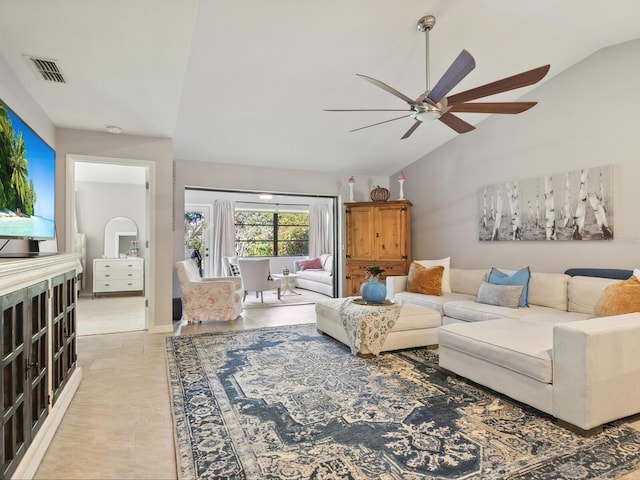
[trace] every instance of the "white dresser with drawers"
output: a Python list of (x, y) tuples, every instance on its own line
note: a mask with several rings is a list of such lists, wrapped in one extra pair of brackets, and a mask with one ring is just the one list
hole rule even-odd
[(101, 293), (128, 292), (143, 291), (144, 279), (144, 263), (142, 258), (130, 257), (126, 258), (100, 259), (93, 259), (93, 295)]

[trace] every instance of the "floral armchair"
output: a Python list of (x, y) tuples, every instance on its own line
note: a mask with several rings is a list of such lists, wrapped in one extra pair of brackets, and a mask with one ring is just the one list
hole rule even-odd
[(231, 325), (234, 319), (242, 314), (242, 289), (240, 277), (201, 278), (194, 260), (176, 261), (176, 268), (182, 293), (183, 309), (182, 318), (190, 323), (196, 321), (200, 322), (204, 320), (215, 320), (228, 321)]

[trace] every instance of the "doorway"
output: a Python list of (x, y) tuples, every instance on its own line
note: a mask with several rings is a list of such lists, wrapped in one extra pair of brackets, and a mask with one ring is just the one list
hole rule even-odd
[[(77, 237), (76, 232), (84, 236), (84, 270), (78, 298), (78, 335), (85, 335), (113, 333), (149, 329), (149, 298), (153, 293), (147, 287), (152, 271), (150, 245), (148, 241), (150, 229), (150, 186), (151, 166), (145, 162), (124, 159), (100, 158), (68, 155), (68, 168), (73, 176), (68, 185), (67, 199), (73, 221), (71, 236)], [(129, 289), (125, 287), (104, 292), (104, 286), (96, 287), (102, 278), (94, 272), (94, 260), (103, 261), (125, 262), (136, 257), (136, 264), (143, 264), (140, 273), (143, 280)], [(114, 220), (129, 219), (126, 229), (128, 242), (126, 246), (115, 245), (114, 233), (108, 229)]]
[[(326, 206), (328, 216), (326, 233), (328, 242), (326, 253), (334, 253), (334, 258), (339, 258), (339, 240), (342, 236), (340, 225), (342, 221), (340, 211), (338, 197), (330, 195), (319, 195), (284, 192), (272, 193), (216, 189), (200, 187), (187, 186), (184, 191), (185, 199), (185, 258), (189, 258), (189, 229), (195, 230), (200, 224), (205, 232), (212, 235), (201, 239), (209, 238), (205, 252), (209, 255), (205, 259), (215, 273), (214, 261), (215, 251), (212, 244), (214, 233), (219, 229), (215, 224), (214, 205), (216, 201), (221, 200), (234, 202), (241, 209), (261, 212), (282, 213), (309, 213), (312, 204)], [(280, 248), (274, 247), (276, 253), (256, 254), (270, 257), (273, 271), (282, 271), (285, 267), (293, 272), (294, 262), (299, 255), (280, 252)], [(333, 265), (333, 298), (339, 297), (342, 290), (342, 266), (340, 261), (335, 261)], [(205, 221), (205, 213), (189, 215), (189, 212), (198, 212), (205, 207), (208, 211), (212, 221)], [(279, 230), (274, 229), (274, 236), (268, 238), (277, 238)], [(304, 239), (296, 237), (288, 240), (292, 242)], [(250, 238), (255, 240), (255, 232), (251, 232)], [(237, 248), (235, 254), (243, 255)], [(286, 243), (286, 237), (280, 244)], [(236, 227), (236, 234), (240, 233)], [(222, 275), (229, 275), (226, 271)], [(186, 222), (192, 222), (191, 226)]]

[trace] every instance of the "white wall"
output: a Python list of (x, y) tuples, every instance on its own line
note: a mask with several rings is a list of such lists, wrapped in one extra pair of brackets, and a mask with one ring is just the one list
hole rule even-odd
[[(632, 268), (640, 266), (640, 216), (638, 212), (638, 188), (640, 184), (640, 138), (636, 119), (640, 105), (640, 39), (600, 51), (533, 90), (522, 99), (540, 102), (532, 110), (515, 116), (495, 115), (478, 124), (475, 131), (458, 137), (403, 170), (407, 177), (404, 189), (406, 198), (412, 201), (413, 259), (438, 258), (451, 255), (452, 267), (481, 268), (493, 266), (515, 268), (527, 265), (538, 271), (561, 272), (570, 267), (595, 267)], [(614, 165), (614, 241), (574, 241), (478, 242), (477, 193), (481, 187), (500, 182), (538, 177), (543, 175), (610, 164)], [(396, 174), (390, 177), (392, 192), (397, 192)], [(446, 128), (437, 122), (427, 128)]]
[[(106, 222), (115, 217), (128, 217), (134, 221), (138, 229), (139, 239), (146, 239), (145, 226), (145, 187), (140, 185), (91, 182), (76, 182), (76, 206), (78, 231), (86, 234), (87, 256), (85, 290), (92, 292), (93, 272), (93, 258), (101, 258), (104, 253), (104, 236)], [(144, 256), (142, 249), (138, 256)]]

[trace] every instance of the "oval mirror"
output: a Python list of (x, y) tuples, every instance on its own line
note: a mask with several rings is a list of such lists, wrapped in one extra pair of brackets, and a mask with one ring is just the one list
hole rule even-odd
[(132, 248), (138, 239), (138, 231), (137, 226), (133, 220), (127, 217), (114, 217), (105, 224), (104, 235), (104, 256), (107, 258), (119, 258), (123, 256), (127, 256), (132, 254)]

